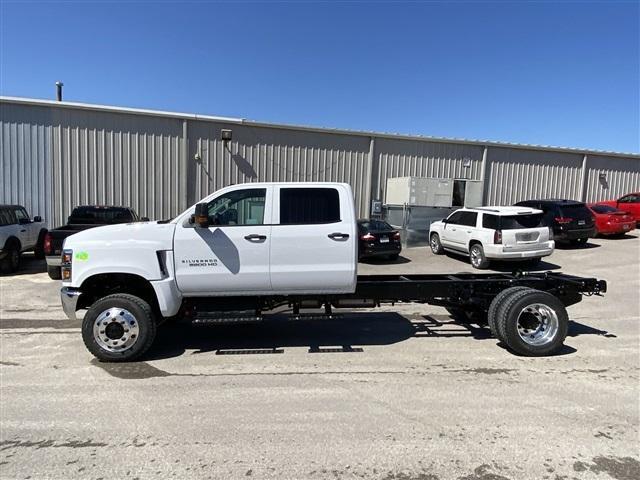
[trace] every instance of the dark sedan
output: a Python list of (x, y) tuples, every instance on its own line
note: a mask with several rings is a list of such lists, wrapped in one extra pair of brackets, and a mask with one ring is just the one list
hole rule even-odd
[(358, 221), (358, 236), (359, 240), (358, 245), (358, 251), (359, 259), (365, 258), (380, 257), (388, 258), (395, 261), (398, 258), (401, 251), (401, 244), (400, 233), (392, 228), (388, 223), (380, 220), (372, 219)]

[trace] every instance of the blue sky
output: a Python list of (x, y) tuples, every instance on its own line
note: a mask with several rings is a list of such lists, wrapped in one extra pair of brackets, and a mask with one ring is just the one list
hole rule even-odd
[(640, 2), (373, 2), (117, 2), (0, 2), (0, 94), (54, 99), (56, 79), (65, 82), (65, 100), (240, 117), (263, 121), (403, 133), (640, 152)]

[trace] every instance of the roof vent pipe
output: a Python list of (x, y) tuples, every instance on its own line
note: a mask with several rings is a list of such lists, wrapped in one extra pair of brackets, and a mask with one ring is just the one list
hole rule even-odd
[(62, 88), (64, 85), (62, 82), (58, 81), (57, 80), (55, 84), (56, 86), (56, 93), (57, 101), (61, 102), (62, 100)]

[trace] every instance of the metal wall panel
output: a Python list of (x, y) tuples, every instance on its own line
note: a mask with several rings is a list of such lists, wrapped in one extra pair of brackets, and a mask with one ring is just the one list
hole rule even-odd
[(528, 199), (553, 198), (580, 199), (582, 182), (582, 155), (578, 154), (554, 152), (530, 151), (520, 149), (488, 147), (485, 187), (485, 205), (511, 205), (516, 202)]
[[(3, 198), (28, 205), (35, 203), (42, 204), (51, 227), (65, 224), (67, 217), (75, 206), (86, 204), (123, 205), (132, 207), (141, 215), (156, 219), (167, 218), (179, 212), (185, 205), (186, 194), (181, 191), (179, 179), (184, 173), (184, 163), (181, 159), (182, 120), (167, 118), (60, 108), (46, 108), (35, 106), (18, 106), (2, 104), (3, 128)], [(37, 178), (37, 188), (24, 179), (36, 168), (43, 173)], [(38, 138), (26, 137), (24, 131), (35, 131)]]
[[(52, 227), (62, 224), (74, 206), (91, 203), (129, 205), (142, 215), (157, 219), (173, 216), (206, 195), (226, 185), (255, 181), (341, 181), (353, 186), (358, 216), (368, 216), (371, 197), (384, 200), (387, 177), (411, 176), (482, 179), (484, 143), (480, 142), (410, 138), (371, 133), (338, 131), (299, 127), (275, 126), (222, 118), (113, 108), (15, 99), (1, 99), (0, 104), (0, 202), (24, 204), (33, 215), (42, 215)], [(522, 199), (556, 197), (592, 200), (612, 198), (640, 189), (640, 159), (637, 155), (605, 154), (489, 143), (484, 171), (485, 204), (511, 204)], [(233, 130), (233, 139), (226, 148), (219, 138), (222, 127)], [(606, 182), (601, 183), (600, 173), (605, 174)], [(581, 167), (587, 154), (586, 171)]]
[[(627, 193), (640, 192), (640, 162), (636, 159), (630, 159), (593, 155), (587, 155), (587, 166), (588, 170), (586, 192), (586, 201), (599, 201), (609, 199), (616, 199)], [(604, 178), (600, 180), (600, 174), (604, 174)]]
[[(384, 202), (386, 191), (386, 178), (410, 176), (442, 178), (465, 178), (478, 180), (480, 177), (483, 147), (474, 145), (420, 141), (399, 140), (384, 138), (375, 138), (375, 155), (377, 163), (377, 170), (374, 176), (373, 195)], [(463, 167), (466, 162), (471, 166)]]
[[(188, 128), (190, 142), (188, 163), (189, 193), (189, 203), (193, 203), (220, 188), (233, 184), (256, 181), (278, 182), (301, 181), (328, 181), (349, 183), (353, 188), (358, 215), (367, 215), (369, 208), (368, 158), (369, 140), (364, 137), (260, 127), (248, 125), (227, 124), (214, 122), (190, 122)], [(226, 147), (220, 139), (220, 129), (232, 129), (233, 139)], [(196, 153), (202, 158), (199, 162), (194, 160)]]
[(3, 103), (0, 108), (0, 203), (17, 204), (24, 205), (32, 216), (41, 215), (50, 226), (52, 222), (51, 198), (51, 142), (52, 128), (47, 119), (49, 113), (48, 109), (38, 108), (34, 115), (25, 115), (25, 110), (22, 106)]

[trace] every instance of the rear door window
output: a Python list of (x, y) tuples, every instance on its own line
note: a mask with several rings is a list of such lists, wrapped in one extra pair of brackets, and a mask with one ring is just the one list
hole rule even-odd
[(15, 223), (16, 223), (11, 212), (8, 208), (3, 208), (1, 209), (0, 210), (0, 226), (4, 226), (11, 225)]
[(477, 221), (477, 212), (473, 212), (465, 211), (466, 212), (462, 212), (462, 215), (460, 220), (460, 224), (463, 225), (467, 226), (476, 227)]
[(280, 191), (280, 224), (284, 225), (303, 224), (316, 224), (335, 223), (341, 221), (340, 211), (339, 192), (333, 188), (282, 188)]
[(608, 205), (594, 205), (590, 207), (593, 211), (599, 214), (616, 213), (614, 212), (620, 211), (616, 208)]
[(371, 220), (369, 221), (362, 222), (358, 225), (365, 231), (383, 231), (392, 230), (392, 227), (386, 222), (379, 220)]
[(543, 226), (543, 214), (528, 214), (524, 215), (500, 216), (500, 229), (503, 230), (517, 229), (536, 228)]
[(581, 220), (591, 219), (592, 215), (584, 204), (576, 204), (572, 205), (563, 205), (559, 207), (561, 217), (567, 217)]

